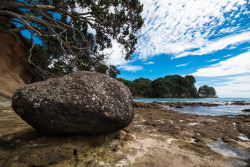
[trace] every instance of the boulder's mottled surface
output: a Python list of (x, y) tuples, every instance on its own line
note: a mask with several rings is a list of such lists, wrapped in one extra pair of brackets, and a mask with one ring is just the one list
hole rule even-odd
[(12, 107), (19, 116), (29, 124), (35, 128), (42, 131), (55, 134), (96, 134), (109, 133), (120, 129), (129, 125), (134, 117), (132, 96), (128, 88), (118, 81), (106, 75), (102, 74), (83, 71), (85, 72), (77, 72), (66, 75), (62, 77), (47, 80), (47, 81), (35, 83), (22, 87), (16, 91), (12, 99)]

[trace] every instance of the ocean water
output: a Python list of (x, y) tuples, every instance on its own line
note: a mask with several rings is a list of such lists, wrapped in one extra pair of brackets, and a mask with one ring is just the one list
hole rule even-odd
[(132, 99), (135, 101), (146, 102), (151, 102), (155, 101), (160, 102), (203, 102), (219, 104), (219, 106), (207, 107), (200, 106), (198, 107), (193, 107), (175, 108), (171, 108), (169, 109), (174, 110), (182, 113), (186, 113), (198, 115), (209, 115), (213, 116), (224, 115), (238, 115), (242, 114), (246, 115), (250, 115), (250, 112), (244, 112), (241, 110), (246, 109), (250, 109), (250, 105), (230, 105), (235, 101), (243, 101), (247, 103), (250, 103), (250, 98), (192, 98), (194, 99), (186, 98), (140, 98), (138, 99)]

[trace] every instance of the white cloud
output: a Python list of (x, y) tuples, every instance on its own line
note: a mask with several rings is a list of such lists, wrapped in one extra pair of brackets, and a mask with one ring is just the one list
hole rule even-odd
[(191, 74), (195, 76), (208, 77), (227, 76), (241, 74), (250, 73), (250, 51), (245, 53), (244, 53), (234, 57), (228, 59), (204, 68), (198, 69), (195, 73)]
[(186, 66), (190, 63), (186, 63), (184, 64), (176, 65), (176, 67), (181, 67)]
[[(230, 57), (234, 55), (228, 54), (230, 55), (223, 56), (223, 58)], [(249, 50), (250, 50), (250, 49), (249, 48)]]
[(207, 61), (208, 62), (212, 62), (220, 60), (221, 59), (214, 59)]
[(221, 50), (229, 46), (235, 44), (233, 45), (238, 44), (244, 42), (250, 41), (250, 32), (245, 32), (243, 33), (227, 37), (222, 38), (218, 40), (214, 41), (207, 42), (207, 44), (203, 47), (199, 48), (199, 50), (192, 52), (185, 52), (181, 54), (176, 56), (176, 58), (183, 57), (189, 55), (201, 55), (211, 53), (215, 51)]
[[(250, 32), (242, 32), (239, 26), (232, 25), (235, 17), (239, 15), (248, 14), (246, 6), (249, 5), (247, 0), (208, 0), (210, 1), (199, 0), (140, 0), (144, 5), (144, 10), (142, 14), (145, 24), (139, 34), (140, 36), (137, 47), (137, 54), (139, 55), (139, 59), (146, 59), (155, 55), (162, 54), (170, 54), (176, 58), (191, 55), (200, 55), (209, 53), (226, 48), (231, 45), (233, 45), (250, 40)], [(218, 34), (225, 34), (229, 35), (222, 38), (219, 38)], [(224, 25), (229, 22), (233, 28), (228, 28)], [(226, 14), (231, 14), (231, 17), (226, 16)], [(237, 32), (239, 34), (231, 34)]]
[(219, 31), (219, 33), (230, 33), (235, 31), (240, 28), (238, 27), (227, 27), (229, 28), (224, 28)]
[(126, 65), (122, 65), (117, 67), (120, 69), (122, 69), (126, 71), (130, 71), (135, 72), (143, 69), (143, 67), (142, 66), (138, 66)]
[(151, 62), (148, 62), (142, 63), (146, 65), (153, 64), (154, 64), (154, 62), (150, 61)]
[(112, 46), (114, 47), (106, 49), (104, 51), (105, 54), (110, 54), (108, 59), (107, 64), (118, 65), (122, 65), (128, 63), (125, 59), (125, 57), (123, 53), (123, 48), (116, 40), (112, 40)]
[(250, 97), (250, 76), (249, 74), (247, 75), (232, 77), (223, 78), (228, 80), (228, 81), (217, 84), (218, 85), (214, 87), (216, 90), (218, 96), (219, 94), (219, 97)]

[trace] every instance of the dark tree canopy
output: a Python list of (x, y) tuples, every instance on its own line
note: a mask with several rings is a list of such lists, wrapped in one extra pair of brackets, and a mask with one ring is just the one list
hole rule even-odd
[(152, 94), (152, 90), (151, 85), (152, 81), (146, 78), (138, 78), (140, 79), (135, 79), (133, 82), (132, 86), (133, 90), (133, 94), (135, 94), (140, 97), (150, 96)]
[[(106, 48), (112, 48), (112, 39), (117, 40), (124, 48), (125, 59), (128, 60), (133, 52), (134, 52), (137, 39), (135, 35), (136, 31), (142, 27), (143, 21), (140, 15), (143, 9), (143, 7), (138, 0), (1, 0), (0, 9), (0, 31), (15, 33), (24, 30), (28, 30), (31, 34), (31, 40), (35, 36), (41, 40), (46, 51), (47, 56), (49, 60), (56, 59), (59, 61), (59, 67), (61, 62), (67, 62), (69, 72), (72, 68), (76, 68), (80, 70), (92, 70), (92, 68), (98, 68), (100, 62), (102, 63), (106, 57), (102, 51)], [(18, 26), (16, 28), (13, 24)]]
[(120, 78), (116, 79), (123, 83), (129, 88), (132, 93), (133, 96), (136, 97), (152, 97), (152, 89), (151, 85), (152, 81), (146, 78), (144, 78), (140, 77), (142, 78), (136, 79), (133, 81), (131, 81)]
[(194, 85), (195, 81), (195, 79), (192, 75), (188, 75), (184, 77), (183, 77), (179, 75), (168, 75), (163, 78), (159, 78), (153, 81), (152, 83), (152, 87), (154, 91), (156, 97), (181, 97), (183, 96), (188, 97), (195, 97), (196, 95), (196, 91), (197, 91)]
[(136, 79), (132, 81), (126, 80), (119, 78), (118, 80), (124, 83), (131, 91), (134, 97), (158, 97), (156, 98), (167, 97), (171, 98), (174, 97), (197, 97), (197, 90), (194, 84), (195, 84), (196, 80), (195, 80), (194, 76), (190, 75), (183, 77), (179, 75), (169, 75), (167, 76), (158, 78), (152, 81), (148, 79), (144, 78), (142, 78)]

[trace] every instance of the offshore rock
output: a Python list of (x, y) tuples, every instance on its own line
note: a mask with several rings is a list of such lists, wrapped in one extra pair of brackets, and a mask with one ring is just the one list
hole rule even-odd
[(56, 134), (101, 134), (113, 132), (129, 125), (134, 117), (132, 95), (128, 88), (120, 82), (108, 76), (103, 74), (83, 71), (85, 72), (76, 72), (60, 77), (32, 84), (22, 87), (16, 91), (12, 99), (12, 106), (15, 112), (24, 120), (29, 124), (38, 130), (49, 133)]
[(250, 109), (244, 109), (241, 111), (246, 112), (250, 112)]

